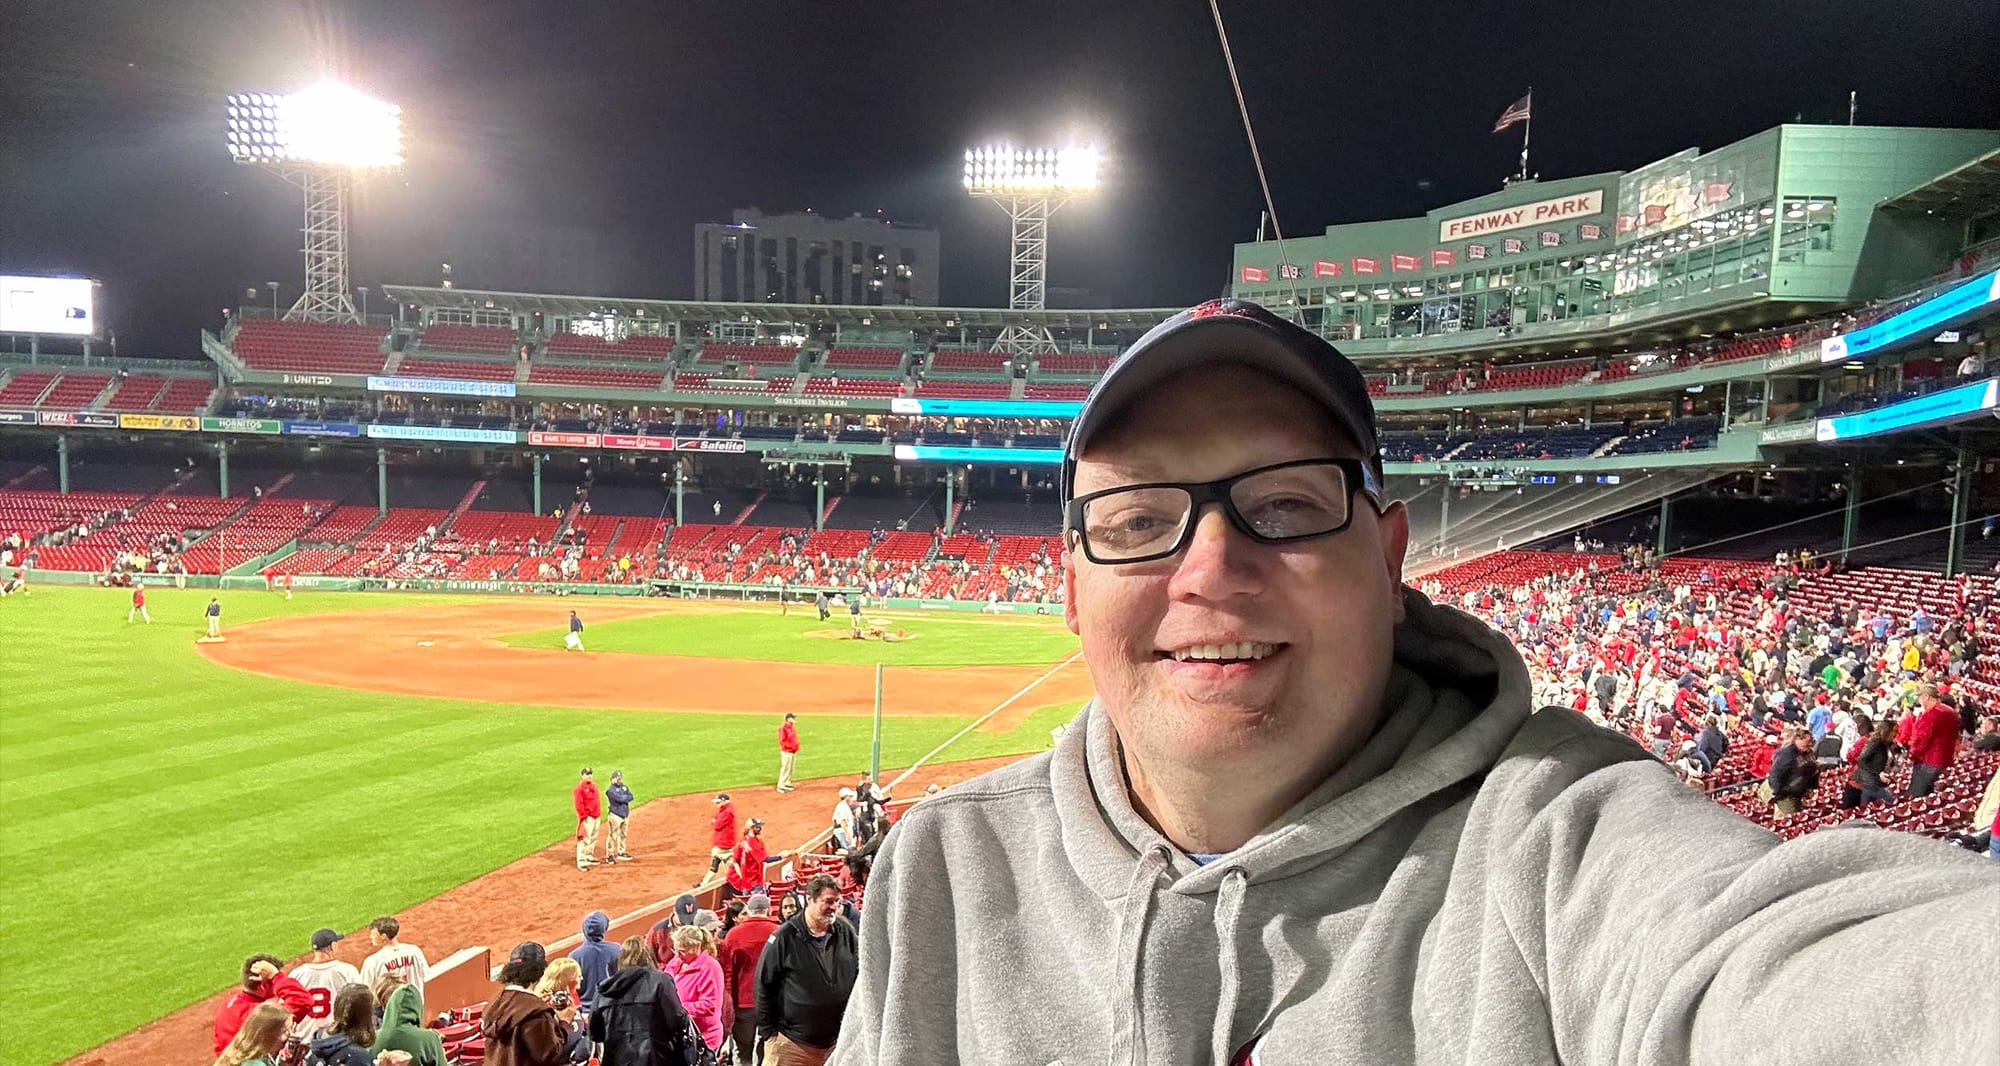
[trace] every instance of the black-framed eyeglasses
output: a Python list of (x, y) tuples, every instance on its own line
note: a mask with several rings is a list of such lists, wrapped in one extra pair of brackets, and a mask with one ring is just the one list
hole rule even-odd
[(1355, 458), (1316, 458), (1264, 466), (1206, 483), (1149, 483), (1120, 486), (1071, 499), (1065, 513), (1065, 527), (1076, 532), (1086, 558), (1097, 564), (1141, 563), (1166, 558), (1182, 551), (1192, 536), (1200, 510), (1211, 502), (1219, 505), (1232, 526), (1254, 540), (1266, 544), (1291, 543), (1336, 534), (1347, 528), (1353, 517), (1353, 498), (1358, 489), (1379, 513), (1382, 507), (1380, 483), (1371, 467)]

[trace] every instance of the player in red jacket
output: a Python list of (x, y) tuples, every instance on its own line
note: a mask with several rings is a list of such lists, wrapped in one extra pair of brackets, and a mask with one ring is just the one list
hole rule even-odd
[(785, 715), (778, 734), (780, 753), (780, 764), (777, 791), (782, 794), (795, 790), (792, 781), (795, 758), (800, 748), (798, 736), (795, 724), (797, 714), (788, 712)]
[(595, 866), (594, 851), (599, 818), (601, 814), (600, 794), (589, 767), (581, 769), (580, 779), (573, 792), (573, 804), (577, 820), (576, 840), (576, 865), (580, 872)]
[(1937, 777), (1954, 761), (1962, 724), (1956, 708), (1940, 700), (1936, 685), (1927, 683), (1919, 687), (1920, 712), (1912, 718), (1909, 730), (1909, 751), (1912, 762), (1910, 798), (1928, 795), (1933, 791)]
[(260, 1003), (275, 998), (287, 1008), (294, 1022), (303, 1020), (312, 1006), (312, 993), (297, 981), (280, 970), (281, 960), (270, 954), (251, 955), (244, 961), (241, 986), (230, 994), (218, 1012), (213, 1028), (213, 1052), (219, 1055), (241, 1029), (247, 1015)]
[(712, 878), (731, 857), (736, 841), (736, 817), (729, 794), (725, 792), (716, 794), (713, 801), (716, 808), (712, 822), (711, 853), (711, 864), (707, 875)]
[(752, 817), (747, 821), (744, 836), (734, 847), (726, 874), (727, 888), (724, 893), (724, 898), (751, 894), (764, 885), (768, 850), (761, 837), (762, 821)]

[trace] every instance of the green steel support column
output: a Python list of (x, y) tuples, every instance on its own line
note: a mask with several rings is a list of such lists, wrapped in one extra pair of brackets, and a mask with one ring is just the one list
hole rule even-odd
[(945, 483), (944, 532), (949, 537), (953, 532), (953, 519), (955, 469), (947, 465)]
[(816, 508), (815, 515), (815, 530), (824, 530), (824, 514), (826, 509), (825, 486), (823, 467), (815, 467)]
[(1962, 568), (1966, 535), (1966, 525), (1971, 513), (1971, 497), (1974, 491), (1973, 470), (1974, 459), (1969, 445), (1961, 438), (1954, 477), (1952, 512), (1952, 527), (1949, 534), (1945, 571), (1947, 577), (1956, 576)]
[(677, 459), (675, 467), (674, 520), (676, 526), (684, 524), (684, 469)]
[(543, 455), (538, 452), (532, 455), (532, 510), (537, 515), (542, 514), (542, 475)]
[(227, 438), (222, 438), (217, 445), (217, 451), (219, 463), (218, 479), (220, 496), (226, 498), (230, 495), (229, 476), (229, 443)]
[(1850, 464), (1848, 471), (1848, 480), (1842, 534), (1842, 562), (1846, 562), (1858, 536), (1859, 515), (1861, 488), (1861, 472), (1858, 466)]
[(66, 433), (59, 433), (57, 439), (59, 492), (66, 495), (70, 492), (69, 459), (69, 445)]
[(378, 447), (377, 451), (378, 481), (378, 514), (386, 515), (389, 508), (389, 496), (387, 480), (386, 447)]
[(1452, 487), (1448, 479), (1442, 489), (1441, 498), (1440, 524), (1437, 543), (1438, 550), (1441, 554), (1446, 550), (1449, 534), (1449, 516)]
[(1658, 519), (1658, 530), (1656, 544), (1656, 552), (1663, 558), (1667, 555), (1671, 523), (1671, 494), (1662, 496), (1660, 503), (1660, 511)]

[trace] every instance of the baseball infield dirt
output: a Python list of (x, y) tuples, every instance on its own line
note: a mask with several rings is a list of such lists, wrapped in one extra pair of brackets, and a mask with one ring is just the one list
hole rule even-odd
[[(588, 708), (771, 714), (781, 712), (867, 716), (874, 712), (872, 667), (523, 648), (501, 644), (499, 636), (548, 627), (552, 613), (546, 602), (501, 604), (377, 610), (284, 618), (234, 627), (229, 642), (202, 646), (201, 653), (223, 665), (293, 680), (420, 696)], [(898, 668), (886, 697), (888, 714), (971, 717), (988, 712), (1043, 676), (1048, 666), (971, 666), (948, 669)], [(1086, 699), (1090, 694), (1087, 672), (1079, 660), (1049, 676), (990, 725), (1008, 730), (1033, 708)], [(592, 603), (592, 613), (630, 617), (686, 608), (676, 605)]]

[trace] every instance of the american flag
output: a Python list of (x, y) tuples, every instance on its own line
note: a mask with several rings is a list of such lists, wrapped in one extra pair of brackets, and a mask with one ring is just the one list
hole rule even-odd
[(1495, 134), (1515, 125), (1526, 121), (1531, 117), (1531, 92), (1505, 109), (1493, 128)]

